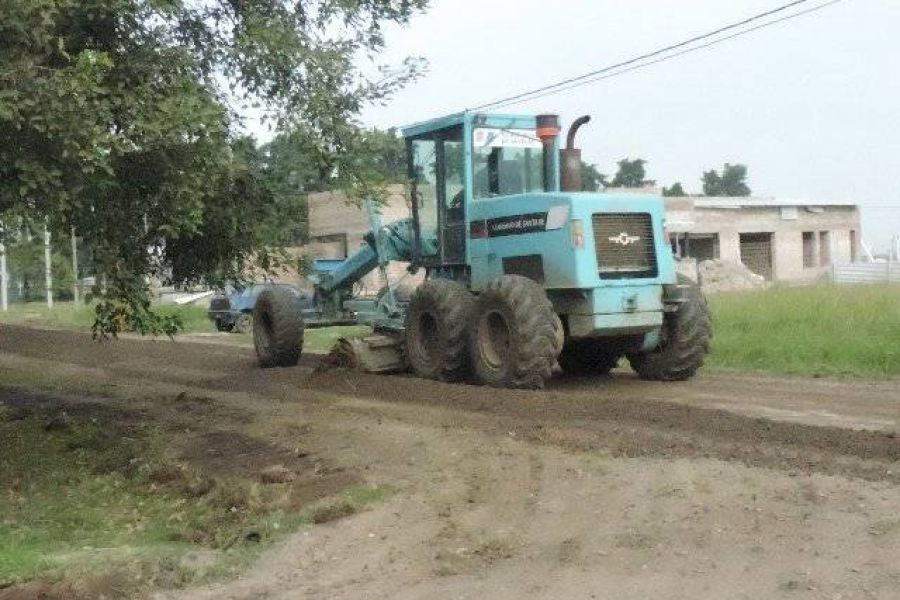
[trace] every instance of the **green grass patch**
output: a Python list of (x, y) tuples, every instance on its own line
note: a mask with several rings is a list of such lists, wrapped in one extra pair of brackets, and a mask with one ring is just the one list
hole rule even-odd
[(304, 351), (314, 353), (324, 354), (330, 351), (339, 338), (350, 338), (361, 337), (367, 335), (372, 331), (370, 327), (362, 325), (352, 325), (350, 326), (341, 326), (307, 329), (304, 335)]
[(89, 330), (94, 320), (94, 305), (83, 304), (77, 305), (72, 302), (56, 302), (53, 309), (49, 309), (45, 303), (31, 302), (30, 303), (10, 304), (8, 312), (0, 311), (0, 323), (4, 323), (43, 327), (70, 329)]
[(714, 336), (708, 364), (731, 369), (766, 371), (789, 374), (870, 376), (881, 377), (900, 376), (900, 285), (847, 286), (822, 286), (811, 287), (777, 287), (764, 291), (725, 293), (711, 296), (709, 300), (714, 322)]
[[(92, 305), (76, 305), (71, 302), (55, 303), (54, 309), (48, 309), (45, 303), (31, 303), (11, 305), (8, 312), (0, 312), (0, 323), (6, 323), (30, 326), (89, 331), (94, 320), (94, 309)], [(313, 353), (327, 353), (340, 337), (359, 337), (371, 333), (371, 327), (351, 325), (320, 328), (310, 328), (305, 331), (304, 350)], [(155, 310), (161, 315), (178, 315), (181, 319), (184, 327), (182, 334), (213, 333), (217, 330), (207, 316), (207, 308), (204, 304), (183, 306), (171, 305), (156, 306)], [(252, 335), (248, 333), (238, 334), (221, 335), (218, 339), (234, 342), (238, 344), (252, 344)]]
[[(32, 302), (20, 304), (12, 304), (6, 312), (0, 311), (0, 323), (6, 323), (30, 326), (89, 331), (94, 321), (95, 311), (93, 304), (75, 304), (71, 302), (56, 302), (51, 310), (45, 303)], [(207, 307), (203, 305), (160, 305), (153, 308), (159, 315), (179, 315), (184, 325), (183, 333), (215, 332), (215, 328), (207, 315)]]
[[(314, 523), (318, 505), (310, 506), (298, 501), (305, 493), (302, 482), (262, 484), (256, 473), (210, 476), (199, 467), (172, 458), (169, 454), (180, 428), (145, 411), (120, 410), (105, 404), (67, 403), (0, 389), (0, 564), (0, 588), (32, 580), (57, 581), (85, 580), (114, 574), (130, 583), (122, 593), (127, 596), (149, 587), (171, 587), (231, 575), (243, 568), (270, 542), (299, 527)], [(353, 485), (322, 503), (347, 504), (334, 518), (344, 517), (384, 497), (385, 488)], [(182, 409), (173, 401), (157, 409), (174, 413)]]
[(215, 326), (208, 316), (208, 308), (205, 303), (198, 305), (160, 305), (153, 308), (159, 314), (165, 316), (172, 315), (176, 315), (181, 318), (183, 327), (182, 333), (208, 333), (215, 332)]
[(325, 523), (354, 514), (369, 505), (383, 501), (392, 490), (384, 486), (354, 486), (345, 490), (337, 496), (322, 502), (303, 513), (312, 523), (318, 524)]

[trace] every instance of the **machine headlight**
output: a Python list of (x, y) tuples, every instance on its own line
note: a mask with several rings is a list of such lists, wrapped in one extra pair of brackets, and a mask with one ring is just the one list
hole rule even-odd
[(570, 228), (571, 242), (574, 249), (584, 248), (584, 235), (583, 222), (579, 219), (574, 219), (570, 221)]

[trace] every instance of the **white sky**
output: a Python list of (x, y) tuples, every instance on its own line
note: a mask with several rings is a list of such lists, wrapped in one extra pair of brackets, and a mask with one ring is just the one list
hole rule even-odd
[[(509, 112), (553, 112), (561, 114), (565, 126), (580, 114), (590, 113), (594, 120), (580, 131), (584, 159), (611, 175), (618, 159), (628, 156), (648, 159), (648, 177), (667, 185), (680, 180), (688, 192), (699, 192), (701, 171), (730, 162), (747, 163), (753, 194), (818, 201), (853, 200), (863, 205), (863, 240), (883, 249), (900, 229), (900, 0), (846, 0), (826, 9), (658, 65), (567, 92), (503, 109)], [(432, 0), (432, 7), (405, 27), (389, 27), (383, 62), (397, 63), (408, 55), (424, 56), (430, 63), (429, 74), (396, 95), (386, 107), (372, 107), (363, 114), (364, 123), (381, 127), (398, 126), (453, 112), (605, 66), (777, 6), (787, 0), (555, 0)]]

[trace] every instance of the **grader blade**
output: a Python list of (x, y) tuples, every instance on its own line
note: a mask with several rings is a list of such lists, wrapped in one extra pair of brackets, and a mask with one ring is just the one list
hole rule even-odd
[(403, 357), (400, 338), (396, 336), (374, 334), (363, 338), (340, 338), (332, 349), (329, 355), (329, 361), (336, 366), (374, 373), (400, 372), (407, 368)]

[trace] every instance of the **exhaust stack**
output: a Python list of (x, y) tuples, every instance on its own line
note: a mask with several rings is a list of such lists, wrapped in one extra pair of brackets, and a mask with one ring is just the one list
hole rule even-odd
[(566, 148), (560, 150), (561, 180), (561, 187), (562, 191), (574, 192), (582, 191), (581, 166), (581, 150), (575, 147), (575, 137), (577, 132), (580, 127), (590, 121), (590, 115), (585, 115), (575, 120), (571, 125), (567, 135), (567, 143)]
[(553, 153), (555, 146), (555, 142), (561, 130), (559, 124), (559, 119), (558, 115), (552, 114), (542, 114), (536, 116), (536, 135), (541, 140), (543, 147), (543, 163), (542, 167), (543, 171), (544, 191), (555, 191), (557, 183), (557, 175), (554, 168), (553, 159)]

